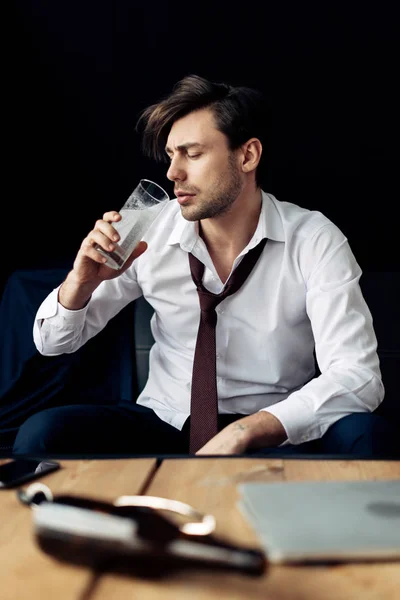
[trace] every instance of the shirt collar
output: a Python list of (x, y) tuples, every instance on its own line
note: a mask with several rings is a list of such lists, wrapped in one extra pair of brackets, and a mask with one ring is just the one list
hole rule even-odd
[(177, 221), (166, 243), (169, 245), (180, 244), (183, 249), (189, 252), (191, 252), (199, 237), (198, 233), (199, 229), (198, 222), (188, 221), (182, 217), (180, 210), (177, 216)]
[(262, 208), (259, 223), (262, 227), (262, 236), (275, 241), (281, 242), (285, 242), (285, 235), (282, 220), (278, 206), (278, 201), (272, 195), (262, 191)]
[[(283, 243), (285, 239), (281, 216), (276, 205), (277, 200), (267, 193), (262, 190), (262, 206), (259, 221), (252, 241), (258, 240), (266, 238)], [(186, 221), (179, 212), (177, 222), (172, 231), (167, 241), (167, 245), (180, 244), (183, 250), (191, 252), (198, 240), (198, 222)]]

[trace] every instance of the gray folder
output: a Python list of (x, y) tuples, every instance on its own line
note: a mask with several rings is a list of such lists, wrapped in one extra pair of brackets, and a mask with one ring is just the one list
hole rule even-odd
[(257, 534), (271, 563), (291, 563), (362, 560), (392, 560), (400, 558), (400, 480), (382, 480), (378, 481), (345, 481), (244, 483), (237, 486), (241, 496), (238, 506)]

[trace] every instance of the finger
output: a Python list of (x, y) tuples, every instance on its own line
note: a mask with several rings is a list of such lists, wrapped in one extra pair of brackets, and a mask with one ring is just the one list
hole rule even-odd
[(133, 252), (131, 256), (135, 259), (145, 252), (148, 246), (147, 242), (143, 241), (141, 241), (136, 247)]
[(109, 236), (103, 233), (100, 230), (96, 229), (89, 233), (85, 241), (86, 246), (94, 246), (98, 245), (102, 248), (107, 251), (113, 251), (116, 246), (116, 242), (112, 240)]
[(112, 241), (116, 242), (121, 238), (115, 228), (108, 222), (100, 219), (96, 221), (94, 229), (89, 235), (90, 237), (97, 232), (101, 232), (102, 235), (108, 238), (108, 242)]
[(135, 259), (145, 252), (148, 246), (146, 242), (142, 241), (136, 246), (136, 247), (130, 256), (125, 263), (121, 271), (122, 272), (129, 268)]
[[(81, 245), (79, 255), (87, 257), (98, 263), (102, 263), (106, 262), (106, 259), (102, 253), (98, 251), (99, 246), (96, 241), (92, 238), (88, 236), (88, 237), (84, 239)], [(110, 251), (111, 249), (111, 244), (107, 244)]]
[(115, 211), (109, 211), (103, 214), (103, 220), (109, 222), (115, 222), (121, 220), (122, 217), (121, 216), (119, 212)]

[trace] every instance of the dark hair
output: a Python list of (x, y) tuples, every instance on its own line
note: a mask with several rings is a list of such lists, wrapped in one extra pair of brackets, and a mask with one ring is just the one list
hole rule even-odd
[[(175, 121), (194, 111), (209, 107), (213, 112), (217, 129), (227, 136), (230, 150), (235, 150), (252, 137), (258, 138), (264, 146), (266, 135), (266, 108), (260, 91), (249, 87), (237, 87), (222, 83), (211, 82), (197, 75), (188, 75), (175, 84), (171, 93), (159, 102), (148, 107), (141, 112), (136, 128), (138, 132), (142, 127), (142, 148), (145, 155), (158, 161), (167, 160), (165, 152), (165, 145), (172, 126)], [(261, 160), (256, 172), (256, 183), (260, 185)], [(265, 159), (264, 151), (261, 159)]]

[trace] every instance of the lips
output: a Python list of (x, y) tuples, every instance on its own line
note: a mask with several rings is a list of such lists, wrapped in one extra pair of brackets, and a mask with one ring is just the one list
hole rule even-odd
[(184, 191), (177, 191), (176, 194), (177, 200), (180, 205), (184, 204), (190, 200), (190, 198), (194, 197), (197, 194), (188, 193)]

